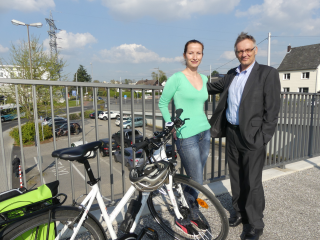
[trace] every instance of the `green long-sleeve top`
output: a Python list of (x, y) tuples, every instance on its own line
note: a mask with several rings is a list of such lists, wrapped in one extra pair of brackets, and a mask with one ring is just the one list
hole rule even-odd
[(183, 113), (181, 115), (180, 119), (190, 118), (190, 120), (185, 121), (185, 125), (182, 126), (177, 132), (177, 138), (187, 138), (193, 136), (206, 130), (210, 129), (210, 125), (204, 111), (204, 104), (208, 97), (207, 86), (206, 88), (207, 81), (207, 77), (201, 74), (200, 73), (203, 83), (202, 90), (197, 90), (193, 86), (182, 72), (177, 72), (170, 77), (167, 81), (163, 90), (163, 92), (159, 102), (159, 108), (162, 114), (165, 121), (170, 123), (171, 119), (171, 116), (169, 112), (168, 105), (173, 97), (174, 101), (175, 107), (177, 109), (183, 109)]

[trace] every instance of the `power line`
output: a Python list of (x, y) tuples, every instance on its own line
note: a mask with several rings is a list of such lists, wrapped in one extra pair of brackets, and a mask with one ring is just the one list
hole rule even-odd
[(303, 38), (306, 37), (304, 38), (313, 37), (320, 37), (320, 36), (271, 36), (274, 37), (287, 37), (292, 38), (290, 37), (295, 38), (296, 37), (297, 38), (301, 38), (299, 37)]
[[(236, 58), (237, 60), (236, 56), (235, 58), (228, 62), (220, 66), (214, 70), (214, 71), (222, 67), (235, 60)], [(255, 45), (258, 45), (262, 43), (263, 42), (269, 38), (266, 38), (264, 39), (257, 44)]]

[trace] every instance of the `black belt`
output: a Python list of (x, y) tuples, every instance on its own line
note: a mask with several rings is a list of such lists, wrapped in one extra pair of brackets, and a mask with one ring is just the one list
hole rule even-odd
[(234, 125), (230, 123), (227, 121), (227, 123), (228, 127), (233, 128), (231, 129), (239, 130), (239, 125)]

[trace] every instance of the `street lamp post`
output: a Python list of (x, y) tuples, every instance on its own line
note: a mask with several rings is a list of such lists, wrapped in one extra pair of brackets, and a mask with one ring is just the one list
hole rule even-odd
[(31, 53), (31, 49), (29, 33), (29, 26), (33, 27), (37, 27), (38, 28), (42, 27), (42, 23), (37, 23), (27, 24), (20, 21), (14, 20), (14, 19), (11, 21), (13, 25), (19, 26), (17, 25), (27, 26), (28, 39), (29, 49), (29, 53), (30, 69), (31, 79), (33, 79), (32, 66)]

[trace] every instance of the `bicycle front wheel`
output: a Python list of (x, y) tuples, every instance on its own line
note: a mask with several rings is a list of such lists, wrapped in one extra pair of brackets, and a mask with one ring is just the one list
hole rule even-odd
[[(62, 236), (58, 239), (69, 239), (73, 233), (74, 228), (77, 226), (77, 220), (80, 213), (78, 209), (73, 207), (60, 207), (52, 210), (50, 225), (48, 225), (49, 221), (49, 212), (36, 216), (31, 219), (27, 221), (19, 222), (15, 223), (14, 222), (15, 226), (8, 226), (8, 230), (5, 230), (3, 235), (1, 239), (6, 240), (28, 240), (32, 239), (37, 240), (43, 240), (47, 239), (47, 232), (49, 232), (48, 240), (54, 240), (58, 235), (66, 224), (69, 226)], [(85, 220), (78, 233), (75, 239), (96, 240), (105, 240), (106, 236), (101, 226), (93, 216), (88, 215), (87, 219)]]
[(176, 223), (177, 219), (172, 204), (165, 186), (154, 192), (150, 193), (148, 200), (148, 206), (152, 215), (158, 224), (171, 236), (176, 239), (201, 239), (222, 240), (227, 238), (229, 228), (227, 215), (221, 204), (213, 194), (203, 186), (192, 180), (188, 177), (176, 174), (173, 179), (173, 193), (180, 212), (187, 219), (185, 212), (190, 212), (183, 202), (185, 198), (184, 190), (192, 188), (199, 193), (197, 201), (197, 217), (207, 226), (206, 230), (198, 228), (191, 220), (190, 224), (198, 231), (199, 235), (190, 235), (185, 233)]

